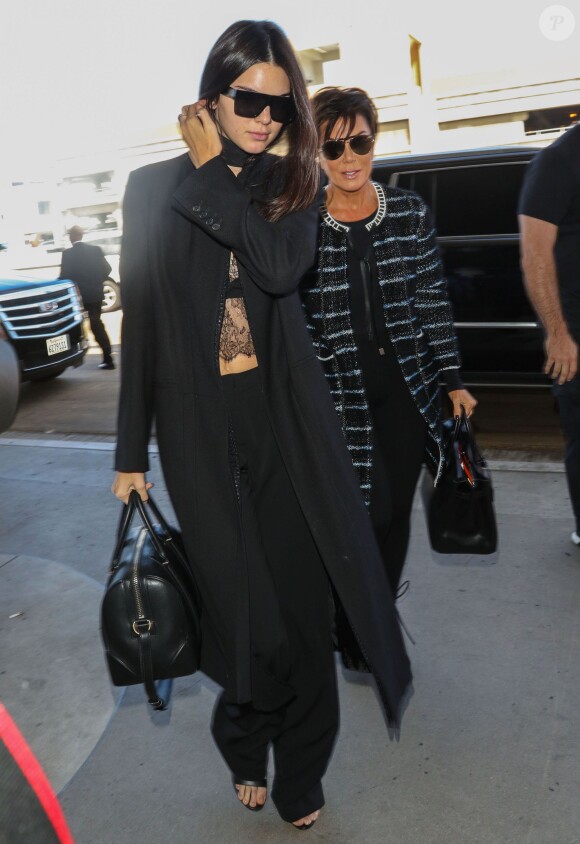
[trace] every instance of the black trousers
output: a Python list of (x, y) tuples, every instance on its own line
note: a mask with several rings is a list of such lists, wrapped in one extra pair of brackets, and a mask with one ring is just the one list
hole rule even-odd
[[(412, 396), (388, 337), (382, 337), (379, 343), (370, 342), (362, 338), (356, 338), (365, 390), (373, 424), (373, 467), (371, 479), (371, 495), (370, 514), (392, 592), (396, 592), (404, 566), (409, 542), (411, 509), (416, 486), (423, 462), (427, 435), (427, 426)], [(385, 354), (378, 353), (381, 347)]]
[(101, 318), (101, 313), (102, 303), (98, 302), (86, 303), (85, 301), (84, 306), (87, 311), (90, 323), (90, 327), (96, 341), (100, 347), (103, 353), (103, 357), (105, 361), (111, 358), (111, 343)]
[(552, 389), (554, 395), (557, 401), (561, 428), (565, 438), (565, 462), (566, 474), (570, 497), (575, 520), (576, 532), (580, 534), (580, 375), (562, 385), (554, 383)]
[(235, 704), (223, 693), (217, 701), (212, 722), (212, 734), (223, 757), (236, 778), (261, 779), (266, 775), (269, 746), (273, 748), (275, 775), (271, 795), (280, 815), (285, 821), (294, 821), (320, 808), (324, 803), (321, 781), (330, 759), (338, 730), (338, 704), (329, 607), (329, 584), (325, 569), (295, 494), (272, 431), (257, 369), (223, 377), (232, 422), (240, 475), (240, 499), (250, 598), (250, 630), (253, 660), (252, 686), (259, 686), (259, 700), (267, 700), (268, 676), (276, 693), (283, 683), (290, 691), (287, 703), (272, 710), (263, 703)]

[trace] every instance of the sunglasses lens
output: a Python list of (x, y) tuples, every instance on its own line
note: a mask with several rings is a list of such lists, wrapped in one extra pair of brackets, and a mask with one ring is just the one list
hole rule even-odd
[(255, 118), (263, 111), (267, 104), (266, 98), (262, 95), (246, 91), (236, 90), (236, 95), (234, 101), (234, 113), (238, 116), (249, 118)]
[(373, 143), (373, 138), (367, 134), (353, 137), (350, 141), (350, 145), (353, 152), (360, 155), (367, 154), (371, 150)]
[(291, 122), (295, 115), (295, 105), (292, 97), (272, 97), (270, 101), (271, 111), (271, 116), (273, 121), (286, 124)]
[(322, 151), (325, 157), (329, 160), (336, 160), (342, 156), (344, 152), (346, 142), (348, 141), (352, 150), (355, 154), (362, 155), (367, 154), (371, 149), (375, 139), (369, 135), (361, 135), (346, 139), (328, 140), (322, 146)]
[(237, 116), (248, 118), (256, 118), (263, 112), (266, 107), (270, 107), (272, 120), (276, 122), (285, 123), (289, 123), (295, 115), (295, 105), (292, 97), (281, 97), (265, 95), (253, 92), (235, 89), (234, 112)]
[(341, 157), (344, 151), (345, 145), (344, 140), (327, 140), (322, 146), (322, 151), (325, 157), (329, 160), (335, 160)]

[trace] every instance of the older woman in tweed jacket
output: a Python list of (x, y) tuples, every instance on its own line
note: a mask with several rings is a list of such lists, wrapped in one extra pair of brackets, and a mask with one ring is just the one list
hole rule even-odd
[(470, 415), (477, 402), (463, 386), (453, 321), (429, 210), (417, 194), (371, 182), (372, 157), (378, 122), (374, 104), (363, 90), (327, 88), (319, 91), (312, 102), (321, 146), (321, 163), (329, 182), (322, 214), (317, 269), (307, 277), (303, 286), (303, 301), (312, 338), (321, 360), (373, 524), (393, 593), (398, 589), (408, 547), (411, 505), (423, 460), (437, 479), (443, 459), (440, 426), (439, 380), (445, 383), (456, 416), (463, 406)]

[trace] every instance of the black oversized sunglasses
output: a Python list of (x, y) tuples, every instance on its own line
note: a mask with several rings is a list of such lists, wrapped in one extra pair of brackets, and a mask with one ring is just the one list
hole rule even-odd
[(333, 139), (325, 141), (321, 147), (321, 151), (326, 159), (331, 160), (338, 160), (344, 153), (347, 141), (353, 152), (359, 155), (364, 155), (370, 152), (373, 146), (375, 138), (371, 135), (365, 134), (359, 134), (340, 139)]
[(270, 106), (270, 113), (273, 121), (285, 124), (290, 123), (295, 116), (296, 108), (292, 96), (274, 96), (230, 87), (221, 93), (234, 100), (234, 113), (238, 116), (249, 118), (255, 118), (263, 112), (266, 107)]

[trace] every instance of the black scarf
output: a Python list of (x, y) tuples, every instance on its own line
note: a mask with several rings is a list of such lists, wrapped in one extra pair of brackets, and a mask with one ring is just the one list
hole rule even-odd
[(242, 167), (250, 161), (255, 155), (246, 152), (238, 146), (230, 139), (224, 135), (219, 135), (222, 143), (222, 151), (221, 156), (227, 165), (237, 167)]

